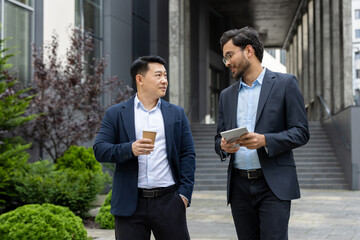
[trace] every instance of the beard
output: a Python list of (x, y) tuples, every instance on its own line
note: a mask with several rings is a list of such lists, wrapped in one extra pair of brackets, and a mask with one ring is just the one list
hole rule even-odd
[(244, 74), (250, 67), (250, 63), (247, 59), (243, 59), (243, 61), (237, 66), (237, 70), (234, 74), (233, 72), (233, 78), (236, 79), (240, 79)]
[(240, 79), (249, 68), (251, 64), (250, 63), (248, 59), (245, 56), (244, 52), (242, 52), (242, 56), (241, 61), (237, 64), (235, 66), (237, 70), (234, 74), (233, 72), (233, 78), (236, 79)]

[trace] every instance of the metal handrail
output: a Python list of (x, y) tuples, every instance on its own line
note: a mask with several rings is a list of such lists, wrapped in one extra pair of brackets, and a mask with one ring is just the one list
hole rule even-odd
[(340, 130), (336, 121), (335, 120), (334, 116), (332, 115), (330, 110), (326, 104), (325, 101), (322, 96), (318, 93), (317, 92), (317, 96), (325, 109), (328, 115), (331, 119), (334, 126), (337, 132), (341, 138), (342, 141), (346, 148), (346, 149), (350, 149), (350, 146), (348, 142), (345, 138)]

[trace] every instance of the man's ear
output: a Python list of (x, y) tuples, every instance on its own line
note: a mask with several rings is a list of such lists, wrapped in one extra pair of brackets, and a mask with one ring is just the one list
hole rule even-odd
[(135, 78), (136, 80), (136, 85), (139, 86), (143, 85), (143, 76), (141, 74), (137, 74)]
[(247, 45), (246, 47), (247, 53), (247, 57), (250, 57), (253, 53), (254, 55), (254, 50), (252, 46), (251, 45)]

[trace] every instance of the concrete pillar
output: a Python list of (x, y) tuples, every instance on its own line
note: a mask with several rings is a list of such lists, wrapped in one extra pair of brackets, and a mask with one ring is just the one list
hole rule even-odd
[(303, 48), (302, 39), (302, 28), (300, 23), (297, 28), (297, 76), (299, 83), (300, 88), (303, 93), (303, 59), (302, 46)]
[(201, 106), (199, 110), (199, 116), (201, 124), (206, 122), (206, 118), (209, 114), (210, 104), (208, 99), (210, 94), (208, 86), (209, 86), (208, 80), (209, 78), (209, 45), (208, 37), (209, 35), (209, 8), (207, 0), (199, 0), (199, 9), (200, 9), (199, 13), (200, 17), (199, 21), (199, 47), (198, 51), (199, 59), (199, 86), (205, 86), (205, 90), (200, 88), (198, 91), (199, 101), (199, 106)]
[(343, 109), (353, 104), (353, 93), (352, 70), (352, 45), (350, 41), (352, 38), (352, 30), (351, 7), (351, 0), (342, 0), (340, 8), (342, 11), (342, 22), (341, 20), (342, 28), (342, 47), (343, 45), (342, 54), (342, 61), (343, 65), (342, 68), (343, 72), (342, 76), (343, 80), (342, 84), (343, 84), (344, 93), (343, 98)]
[[(330, 33), (331, 29), (330, 22), (331, 24), (330, 15), (330, 0), (322, 0), (322, 6), (321, 4), (322, 12), (322, 42), (321, 40), (322, 47), (322, 51), (323, 75), (322, 82), (323, 90), (322, 95), (327, 105), (331, 110), (332, 102), (332, 96), (331, 98), (332, 89), (331, 60), (331, 37)], [(321, 109), (325, 112), (324, 108)]]
[(190, 17), (189, 0), (170, 0), (169, 3), (169, 98), (170, 102), (182, 106), (187, 113), (189, 108), (190, 88)]
[(341, 43), (340, 36), (340, 28), (341, 20), (339, 10), (339, 0), (331, 0), (330, 18), (331, 20), (331, 48), (331, 60), (332, 68), (331, 66), (332, 84), (332, 89), (333, 103), (332, 110), (333, 108), (333, 113), (337, 113), (341, 110), (342, 96), (343, 89), (342, 88), (344, 79), (341, 78), (342, 69), (341, 68), (342, 62), (341, 64), (341, 59), (340, 55), (343, 47)]
[[(293, 64), (294, 68), (293, 69), (293, 73), (297, 78), (299, 77), (298, 70), (298, 49), (299, 47), (298, 43), (298, 39), (297, 41), (298, 37), (296, 33), (293, 38), (293, 45), (294, 45), (292, 57), (293, 59)], [(299, 82), (299, 79), (298, 80)]]
[[(315, 94), (320, 93), (323, 97), (323, 88), (322, 84), (323, 74), (322, 68), (323, 70), (323, 65), (322, 60), (323, 62), (322, 54), (323, 50), (322, 39), (322, 30), (321, 17), (322, 19), (321, 12), (321, 0), (314, 0), (314, 15), (315, 19), (314, 23), (315, 41), (315, 65), (314, 63), (315, 69)], [(315, 111), (316, 119), (314, 120), (321, 120), (323, 115), (323, 108), (318, 98), (316, 96), (315, 99)]]
[(286, 52), (286, 60), (287, 58), (286, 64), (287, 72), (289, 73), (293, 73), (293, 57), (292, 53), (293, 49), (293, 43), (291, 43), (288, 48)]
[(314, 23), (314, 1), (312, 0), (308, 2), (308, 45), (309, 43), (308, 50), (308, 57), (309, 69), (308, 84), (309, 82), (308, 89), (308, 96), (310, 103), (310, 109), (308, 118), (311, 120), (316, 120), (315, 118), (316, 114), (314, 111), (314, 103), (316, 98), (315, 91), (315, 44)]
[(310, 106), (309, 91), (308, 92), (309, 80), (309, 59), (308, 38), (308, 16), (307, 12), (305, 12), (302, 17), (302, 25), (301, 23), (302, 31), (302, 70), (303, 74), (302, 77), (303, 81), (302, 88), (303, 96), (305, 100), (305, 103), (309, 109)]

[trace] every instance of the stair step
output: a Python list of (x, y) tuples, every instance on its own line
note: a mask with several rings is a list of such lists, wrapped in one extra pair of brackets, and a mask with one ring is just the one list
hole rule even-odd
[(195, 182), (194, 190), (211, 190), (218, 191), (222, 190), (223, 191), (227, 189), (227, 185), (225, 184), (211, 184), (205, 185), (207, 184), (201, 185), (200, 185), (196, 183)]
[[(309, 122), (310, 138), (309, 142), (305, 145), (299, 148), (293, 150), (300, 187), (310, 189), (348, 189), (341, 165), (338, 161), (329, 140), (326, 132), (323, 126), (320, 122)], [(201, 124), (192, 124), (191, 128), (193, 136), (196, 153), (196, 164), (195, 185), (194, 189), (199, 190), (226, 190), (226, 184), (228, 165), (229, 161), (221, 162), (219, 156), (215, 153), (214, 146), (214, 137), (216, 134), (216, 124), (209, 125)]]

